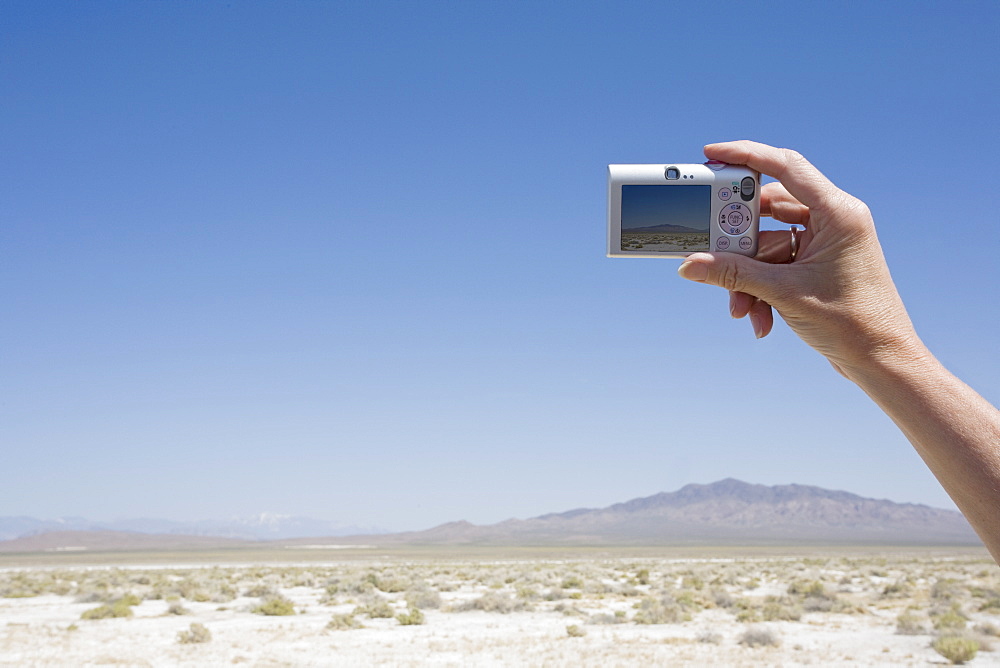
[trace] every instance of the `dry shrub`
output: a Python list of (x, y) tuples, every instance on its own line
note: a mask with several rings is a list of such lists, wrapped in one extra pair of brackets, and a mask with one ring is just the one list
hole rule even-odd
[(903, 612), (897, 616), (897, 623), (895, 633), (901, 635), (922, 635), (927, 633), (927, 632), (919, 617), (908, 612)]
[(273, 596), (263, 601), (252, 609), (252, 613), (270, 616), (287, 616), (295, 614), (294, 604), (286, 598), (279, 596)]
[(326, 629), (331, 630), (351, 630), (361, 628), (363, 628), (362, 624), (356, 619), (352, 613), (347, 613), (345, 614), (335, 614), (326, 626)]
[(657, 599), (646, 597), (636, 605), (637, 611), (632, 620), (639, 624), (658, 624), (675, 623), (686, 621), (688, 617), (678, 605), (671, 598)]
[(189, 630), (179, 632), (177, 642), (182, 644), (205, 643), (211, 641), (211, 632), (201, 623), (194, 622), (190, 624)]
[(406, 626), (411, 625), (421, 625), (425, 623), (425, 617), (421, 610), (411, 606), (406, 613), (402, 613), (395, 616), (400, 625)]
[(932, 644), (933, 649), (948, 660), (953, 664), (963, 664), (973, 659), (979, 650), (979, 643), (974, 639), (958, 636), (943, 636), (934, 640)]
[(754, 627), (746, 630), (740, 637), (739, 644), (751, 647), (776, 647), (780, 645), (780, 641), (774, 632), (766, 629)]
[(479, 610), (489, 612), (497, 612), (503, 614), (525, 610), (527, 606), (524, 601), (515, 600), (510, 595), (497, 592), (487, 592), (479, 598), (464, 602), (455, 607), (455, 610), (462, 612), (466, 611)]

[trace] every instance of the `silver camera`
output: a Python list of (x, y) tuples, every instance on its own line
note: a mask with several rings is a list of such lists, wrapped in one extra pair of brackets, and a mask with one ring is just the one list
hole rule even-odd
[(607, 256), (612, 257), (684, 257), (695, 252), (733, 252), (753, 257), (757, 253), (760, 207), (760, 174), (748, 168), (709, 160), (703, 164), (613, 164), (608, 166), (608, 211)]

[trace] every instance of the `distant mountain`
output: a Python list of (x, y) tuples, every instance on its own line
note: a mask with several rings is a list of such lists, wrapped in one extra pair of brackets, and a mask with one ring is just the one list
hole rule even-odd
[(809, 544), (982, 545), (963, 516), (955, 511), (862, 497), (851, 493), (801, 485), (764, 486), (730, 479), (706, 485), (690, 484), (674, 492), (665, 492), (597, 509), (583, 508), (521, 520), (513, 519), (490, 525), (475, 525), (465, 521), (450, 522), (424, 531), (388, 534), (312, 520), (264, 513), (256, 517), (217, 522), (178, 523), (161, 520), (129, 520), (102, 525), (80, 518), (43, 521), (30, 518), (0, 518), (0, 552), (98, 550), (217, 549), (262, 545), (251, 541), (271, 541), (273, 546), (368, 545), (388, 547), (398, 545), (793, 545)]
[(301, 517), (264, 512), (254, 516), (224, 520), (204, 520), (192, 522), (184, 522), (145, 518), (98, 522), (76, 517), (42, 520), (29, 517), (0, 517), (0, 541), (51, 532), (109, 531), (154, 534), (221, 537), (248, 540), (277, 540), (296, 537), (341, 536), (386, 533), (378, 528), (347, 525)]
[(0, 553), (51, 552), (63, 552), (67, 553), (80, 552), (207, 550), (213, 550), (252, 547), (258, 543), (236, 539), (208, 536), (188, 536), (169, 534), (148, 534), (131, 532), (96, 530), (70, 531), (52, 531), (0, 541)]
[(678, 544), (789, 544), (812, 543), (845, 544), (940, 544), (979, 545), (980, 541), (963, 516), (955, 511), (867, 498), (846, 492), (793, 484), (769, 487), (728, 479), (706, 485), (690, 484), (675, 492), (662, 493), (598, 509), (584, 508), (522, 520), (514, 519), (482, 527), (462, 521), (448, 523), (425, 531), (374, 537), (376, 543), (479, 544), (673, 545)]
[(623, 228), (622, 233), (678, 233), (701, 234), (705, 234), (708, 229), (698, 229), (680, 225), (665, 224), (650, 226), (635, 228)]

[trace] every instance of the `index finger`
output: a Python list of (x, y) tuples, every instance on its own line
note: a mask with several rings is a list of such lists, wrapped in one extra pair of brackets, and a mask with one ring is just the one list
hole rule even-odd
[(793, 196), (802, 203), (811, 208), (822, 206), (837, 189), (826, 177), (798, 152), (788, 149), (776, 148), (768, 145), (746, 140), (706, 145), (704, 151), (707, 158), (731, 164), (745, 165), (757, 171), (778, 179)]

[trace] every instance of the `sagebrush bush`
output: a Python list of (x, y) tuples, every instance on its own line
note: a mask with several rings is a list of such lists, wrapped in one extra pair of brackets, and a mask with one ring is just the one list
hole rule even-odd
[(356, 619), (352, 613), (345, 614), (335, 614), (326, 626), (327, 629), (332, 630), (349, 630), (363, 628), (362, 624)]
[(380, 618), (391, 618), (395, 616), (395, 612), (387, 600), (379, 596), (373, 595), (368, 597), (364, 603), (356, 607), (353, 614), (363, 614), (373, 619)]
[(421, 609), (439, 609), (443, 603), (439, 592), (425, 586), (409, 589), (404, 597), (408, 605), (414, 607)]
[(406, 613), (401, 613), (396, 616), (396, 618), (400, 625), (408, 626), (409, 625), (421, 625), (425, 623), (425, 617), (421, 610), (411, 606)]
[(673, 600), (668, 598), (658, 599), (647, 597), (636, 604), (637, 611), (632, 619), (638, 624), (665, 624), (685, 621), (689, 618)]
[(768, 597), (760, 611), (761, 618), (765, 621), (800, 621), (802, 614), (802, 609), (796, 604), (788, 598), (782, 598)]
[(138, 599), (133, 596), (127, 596), (110, 603), (82, 612), (81, 619), (90, 620), (109, 618), (120, 618), (133, 616), (133, 612), (131, 606), (139, 603)]
[(933, 624), (935, 629), (939, 631), (949, 631), (965, 629), (968, 620), (958, 609), (953, 607), (945, 612), (933, 617)]
[(613, 614), (603, 613), (595, 614), (590, 616), (587, 621), (591, 624), (603, 625), (624, 623), (628, 621), (625, 611), (621, 610), (617, 610)]
[(979, 643), (974, 639), (958, 636), (943, 636), (934, 640), (932, 644), (933, 649), (948, 660), (953, 664), (963, 664), (973, 659), (979, 650)]
[(479, 610), (489, 612), (497, 612), (503, 614), (525, 610), (527, 606), (524, 601), (512, 599), (510, 595), (492, 591), (484, 594), (479, 598), (464, 602), (453, 608), (458, 611), (464, 611)]
[(781, 644), (776, 634), (769, 630), (755, 627), (746, 630), (740, 637), (739, 644), (751, 647), (769, 646), (775, 647)]
[(178, 632), (177, 643), (184, 644), (205, 643), (210, 641), (212, 636), (209, 630), (203, 624), (196, 622), (190, 624), (189, 630)]
[(184, 607), (179, 603), (173, 603), (169, 606), (166, 614), (171, 615), (186, 615), (191, 614), (190, 610)]
[(287, 616), (295, 614), (294, 604), (286, 598), (279, 596), (273, 596), (266, 599), (252, 609), (252, 613), (268, 616)]
[(914, 614), (907, 612), (903, 612), (897, 616), (895, 633), (901, 635), (922, 635), (927, 632), (920, 619)]

